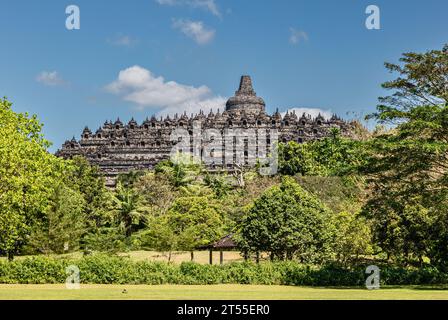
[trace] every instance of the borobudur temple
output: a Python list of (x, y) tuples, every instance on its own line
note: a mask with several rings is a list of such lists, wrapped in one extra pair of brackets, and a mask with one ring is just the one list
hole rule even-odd
[[(294, 112), (287, 112), (283, 117), (278, 110), (272, 115), (266, 113), (264, 100), (255, 93), (250, 76), (242, 76), (239, 87), (234, 96), (228, 100), (224, 111), (211, 112), (207, 115), (202, 111), (195, 115), (188, 116), (185, 111), (182, 115), (167, 116), (163, 118), (150, 117), (140, 125), (132, 118), (126, 125), (118, 119), (114, 122), (108, 121), (94, 133), (87, 127), (83, 130), (80, 141), (73, 139), (65, 142), (55, 155), (68, 159), (78, 155), (84, 156), (93, 165), (97, 165), (105, 175), (107, 185), (113, 186), (118, 174), (136, 170), (152, 169), (161, 160), (169, 159), (174, 147), (180, 143), (202, 160), (210, 153), (215, 152), (213, 159), (219, 160), (205, 161), (208, 170), (234, 170), (239, 158), (243, 165), (254, 165), (257, 159), (269, 154), (274, 138), (280, 142), (294, 141), (301, 143), (329, 136), (331, 128), (337, 128), (342, 136), (353, 137), (355, 122), (348, 122), (335, 115), (326, 120), (321, 114), (314, 118), (306, 114), (298, 115)], [(226, 151), (217, 153), (214, 148), (209, 149), (213, 139), (214, 144), (218, 143)], [(213, 135), (202, 134), (207, 131), (218, 132), (225, 138), (215, 140)], [(229, 140), (223, 136), (229, 131), (237, 134)], [(173, 137), (174, 131), (184, 133)], [(247, 136), (250, 131), (252, 136)]]

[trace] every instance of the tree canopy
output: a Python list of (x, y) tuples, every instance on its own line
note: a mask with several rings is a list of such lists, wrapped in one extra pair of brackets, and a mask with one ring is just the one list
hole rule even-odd
[(330, 246), (334, 239), (334, 228), (329, 210), (317, 199), (307, 192), (291, 178), (285, 177), (280, 185), (268, 189), (261, 197), (256, 200), (244, 219), (241, 228), (241, 244), (247, 251), (256, 252), (271, 252), (272, 257), (282, 259), (295, 257), (304, 262), (318, 262), (328, 259), (331, 254)]
[(374, 221), (375, 240), (389, 256), (401, 257), (407, 261), (419, 260), (421, 264), (425, 256), (430, 258), (432, 263), (445, 264), (448, 241), (447, 226), (448, 190), (448, 45), (441, 50), (434, 50), (424, 53), (405, 53), (401, 59), (401, 65), (386, 63), (386, 69), (399, 74), (396, 79), (383, 84), (384, 88), (393, 91), (391, 95), (381, 98), (376, 112), (368, 117), (377, 119), (381, 123), (392, 125), (391, 130), (381, 134), (371, 141), (365, 165), (361, 167), (361, 173), (368, 176), (372, 195), (364, 208), (364, 213)]
[(35, 116), (30, 116), (25, 113), (16, 113), (12, 111), (10, 102), (5, 99), (0, 99), (0, 250), (7, 253), (11, 258), (22, 244), (29, 233), (33, 221), (38, 218), (41, 213), (45, 211), (51, 194), (54, 182), (62, 173), (63, 162), (46, 151), (51, 143), (44, 139), (41, 131), (42, 125)]

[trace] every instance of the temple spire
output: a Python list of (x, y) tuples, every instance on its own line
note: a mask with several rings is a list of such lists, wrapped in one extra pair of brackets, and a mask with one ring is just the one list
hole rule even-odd
[(243, 75), (241, 78), (239, 88), (237, 92), (236, 91), (236, 95), (243, 95), (252, 96), (256, 96), (256, 94), (253, 88), (252, 83), (251, 77), (247, 75)]

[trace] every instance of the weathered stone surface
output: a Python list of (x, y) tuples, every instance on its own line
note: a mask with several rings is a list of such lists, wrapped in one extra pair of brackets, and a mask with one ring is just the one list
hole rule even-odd
[(263, 99), (259, 97), (257, 97), (255, 91), (253, 90), (251, 78), (247, 75), (241, 77), (240, 85), (238, 91), (236, 91), (235, 96), (229, 99), (226, 104), (226, 111), (233, 111), (244, 110), (246, 114), (256, 115), (265, 111), (265, 103)]
[[(265, 111), (265, 103), (262, 98), (256, 97), (250, 76), (242, 76), (238, 91), (228, 101), (224, 112), (210, 113), (206, 116), (202, 110), (196, 115), (189, 116), (185, 113), (180, 117), (176, 114), (173, 120), (168, 116), (163, 119), (148, 118), (140, 125), (133, 119), (124, 125), (118, 118), (114, 123), (107, 121), (94, 134), (87, 126), (83, 131), (79, 142), (74, 138), (65, 142), (62, 147), (56, 154), (61, 157), (70, 158), (76, 155), (85, 156), (91, 164), (98, 165), (105, 175), (108, 186), (113, 186), (116, 177), (119, 173), (137, 170), (152, 169), (159, 161), (170, 158), (170, 153), (174, 146), (185, 138), (181, 138), (177, 141), (171, 141), (171, 134), (174, 129), (185, 129), (189, 136), (188, 140), (193, 151), (194, 128), (199, 122), (202, 132), (208, 129), (213, 129), (222, 134), (227, 130), (236, 129), (252, 129), (255, 134), (253, 138), (244, 140), (244, 158), (245, 164), (253, 164), (262, 146), (258, 142), (263, 139), (270, 145), (270, 130), (277, 129), (280, 142), (295, 141), (300, 143), (328, 136), (332, 127), (338, 128), (343, 136), (353, 137), (353, 124), (345, 121), (335, 115), (330, 119), (325, 119), (320, 115), (315, 118), (305, 114), (299, 115), (288, 112), (283, 118), (278, 110), (272, 115), (268, 115)], [(243, 152), (234, 146), (233, 154), (226, 151), (222, 153), (222, 160), (215, 163), (208, 164), (209, 170), (232, 170), (232, 165), (236, 152)], [(209, 142), (205, 140), (201, 142), (200, 158), (204, 156), (203, 152)], [(223, 138), (222, 145), (224, 150), (226, 145), (234, 143)], [(254, 148), (247, 147), (251, 143), (255, 143)], [(246, 150), (255, 150), (254, 155)], [(269, 153), (269, 145), (265, 151)]]

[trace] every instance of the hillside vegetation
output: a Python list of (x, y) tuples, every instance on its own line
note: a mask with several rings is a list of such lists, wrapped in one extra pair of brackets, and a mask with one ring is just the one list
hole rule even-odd
[[(15, 256), (61, 254), (81, 251), (85, 257), (79, 263), (90, 263), (97, 253), (115, 254), (121, 252), (150, 250), (162, 253), (171, 261), (175, 251), (191, 252), (208, 246), (224, 236), (231, 234), (245, 260), (256, 260), (260, 253), (267, 255), (273, 264), (209, 267), (186, 264), (178, 266), (151, 264), (144, 265), (142, 279), (139, 273), (139, 264), (130, 264), (124, 260), (110, 260), (128, 270), (129, 282), (158, 282), (158, 275), (146, 274), (147, 270), (170, 270), (184, 282), (240, 283), (246, 281), (231, 278), (248, 273), (269, 272), (262, 281), (277, 284), (333, 284), (310, 276), (305, 266), (325, 270), (339, 268), (349, 284), (359, 284), (358, 268), (362, 265), (383, 264), (404, 272), (403, 278), (445, 282), (442, 272), (447, 269), (448, 254), (448, 45), (441, 50), (403, 54), (399, 64), (386, 64), (386, 68), (399, 75), (396, 79), (382, 84), (392, 94), (381, 98), (376, 112), (368, 117), (378, 122), (376, 130), (362, 139), (352, 140), (343, 137), (333, 128), (329, 137), (301, 144), (293, 142), (279, 144), (279, 170), (275, 176), (261, 176), (256, 168), (240, 171), (237, 176), (226, 173), (208, 173), (202, 165), (176, 159), (160, 162), (153, 171), (133, 172), (119, 176), (116, 190), (106, 189), (101, 173), (80, 156), (67, 161), (47, 153), (49, 143), (41, 134), (42, 125), (36, 117), (14, 112), (11, 103), (5, 99), (0, 99), (0, 253), (12, 261)], [(54, 279), (60, 280), (63, 263), (51, 260), (23, 260), (9, 263), (1, 261), (0, 278), (5, 282), (21, 281), (14, 271), (40, 261), (55, 270)], [(179, 275), (186, 270), (201, 270), (211, 278), (198, 279)], [(93, 272), (86, 279), (95, 283), (97, 274)], [(428, 278), (427, 272), (436, 274)]]

